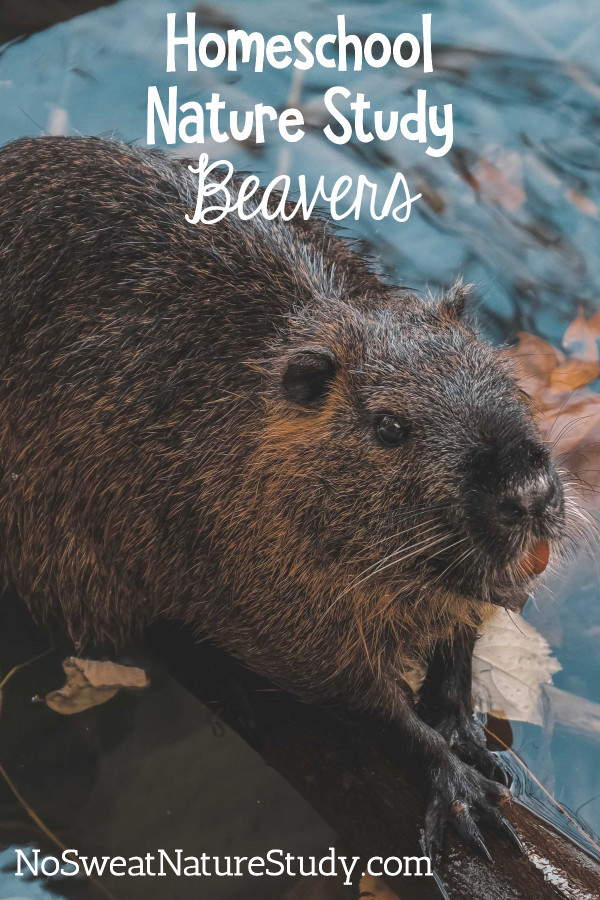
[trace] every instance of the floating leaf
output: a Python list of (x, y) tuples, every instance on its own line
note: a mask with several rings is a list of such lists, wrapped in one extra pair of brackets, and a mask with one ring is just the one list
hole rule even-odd
[(493, 164), (484, 158), (479, 159), (473, 173), (476, 187), (482, 198), (490, 202), (500, 205), (509, 210), (515, 210), (522, 206), (525, 201), (526, 197), (522, 184), (522, 161), (517, 153), (502, 153), (497, 155)]
[(540, 385), (548, 386), (553, 371), (559, 366), (566, 362), (566, 356), (551, 344), (538, 336), (521, 331), (518, 335), (518, 342), (516, 346), (507, 351), (507, 355), (513, 360), (517, 375), (521, 380), (534, 379), (538, 381)]
[(505, 610), (499, 610), (497, 614), (488, 624), (482, 636), (477, 643), (473, 663), (475, 704), (478, 711), (490, 713), (499, 718), (509, 718), (514, 721), (525, 721), (539, 725), (543, 725), (542, 693), (541, 685), (551, 683), (553, 674), (562, 669), (544, 638), (531, 624), (521, 618), (516, 623)]
[(553, 390), (560, 393), (576, 390), (587, 385), (596, 379), (600, 374), (600, 364), (597, 362), (586, 361), (578, 359), (573, 359), (558, 367), (551, 373), (550, 380), (550, 384)]
[(77, 713), (101, 704), (115, 696), (121, 688), (146, 688), (150, 683), (146, 672), (140, 668), (125, 666), (109, 661), (88, 660), (70, 657), (63, 661), (63, 669), (66, 675), (66, 682), (63, 687), (50, 693), (44, 698), (47, 705), (56, 712), (65, 715)]
[(567, 189), (565, 192), (565, 196), (567, 200), (585, 214), (591, 217), (597, 217), (598, 213), (598, 208), (594, 202), (584, 195), (573, 189)]

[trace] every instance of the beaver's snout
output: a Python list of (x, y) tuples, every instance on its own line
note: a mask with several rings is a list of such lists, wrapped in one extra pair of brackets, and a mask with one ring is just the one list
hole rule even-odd
[(562, 519), (564, 500), (562, 483), (548, 452), (541, 442), (530, 438), (526, 438), (480, 449), (473, 455), (469, 493), (473, 497), (472, 512), (477, 525), (483, 525), (478, 514), (483, 509), (486, 528), (499, 537), (506, 536), (515, 531), (524, 537), (530, 531), (532, 537), (552, 537)]
[(527, 538), (531, 532), (533, 538), (517, 561), (517, 575), (525, 580), (543, 573), (548, 565), (550, 554), (549, 538), (555, 536), (562, 523), (562, 513), (564, 501), (562, 483), (553, 467), (549, 467), (546, 471), (542, 471), (533, 479), (528, 479), (518, 487), (514, 487), (497, 499), (493, 512), (498, 530), (519, 531)]
[(499, 525), (510, 528), (528, 518), (537, 518), (543, 521), (548, 512), (553, 512), (557, 510), (561, 502), (562, 487), (553, 473), (545, 473), (533, 482), (529, 481), (520, 487), (500, 496), (497, 501), (494, 511), (495, 518)]
[(468, 496), (468, 517), (472, 536), (483, 554), (481, 565), (490, 567), (488, 582), (491, 600), (514, 609), (521, 609), (528, 595), (528, 583), (546, 569), (551, 555), (551, 548), (562, 540), (565, 518), (563, 485), (546, 448), (534, 433), (522, 433), (494, 446), (489, 444), (473, 453)]

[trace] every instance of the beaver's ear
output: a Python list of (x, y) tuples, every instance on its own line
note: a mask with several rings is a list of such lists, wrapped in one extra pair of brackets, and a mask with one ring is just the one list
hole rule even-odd
[(285, 393), (292, 400), (299, 403), (311, 403), (324, 395), (327, 391), (336, 371), (336, 359), (334, 354), (330, 349), (322, 347), (309, 347), (295, 353), (288, 359), (282, 382)]
[(473, 290), (473, 285), (466, 285), (460, 280), (442, 296), (441, 307), (443, 314), (452, 319), (457, 320), (463, 318), (469, 306), (469, 302), (472, 296)]

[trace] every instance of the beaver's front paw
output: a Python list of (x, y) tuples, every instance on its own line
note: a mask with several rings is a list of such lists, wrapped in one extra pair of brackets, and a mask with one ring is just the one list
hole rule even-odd
[(485, 777), (504, 785), (510, 786), (511, 779), (499, 756), (487, 748), (484, 728), (474, 715), (466, 713), (459, 717), (447, 716), (434, 724), (435, 729), (443, 736), (454, 753), (464, 762), (475, 767)]
[(426, 851), (434, 863), (442, 850), (445, 829), (448, 824), (454, 828), (464, 841), (490, 861), (491, 857), (479, 829), (479, 825), (489, 826), (506, 837), (522, 852), (524, 847), (513, 827), (499, 811), (497, 805), (510, 799), (511, 795), (507, 788), (484, 777), (477, 771), (456, 758), (450, 758), (435, 764), (430, 770), (430, 793), (425, 822), (425, 837)]

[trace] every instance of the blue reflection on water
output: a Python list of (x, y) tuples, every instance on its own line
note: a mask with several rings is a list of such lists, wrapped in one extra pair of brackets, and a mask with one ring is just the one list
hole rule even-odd
[(22, 866), (23, 876), (16, 875), (16, 851), (20, 850), (32, 861), (32, 848), (21, 846), (8, 847), (0, 852), (0, 897), (4, 900), (48, 900), (49, 896), (57, 900), (64, 900), (54, 887), (51, 893), (49, 889), (47, 879), (34, 877), (23, 862)]

